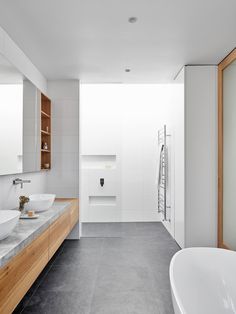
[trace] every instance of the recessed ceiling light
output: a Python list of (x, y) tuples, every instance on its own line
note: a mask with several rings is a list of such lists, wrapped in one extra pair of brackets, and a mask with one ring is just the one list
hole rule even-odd
[(131, 69), (127, 68), (126, 67), (125, 72), (127, 72), (127, 73), (131, 71)]
[(129, 23), (136, 23), (137, 21), (137, 17), (130, 17), (128, 20)]

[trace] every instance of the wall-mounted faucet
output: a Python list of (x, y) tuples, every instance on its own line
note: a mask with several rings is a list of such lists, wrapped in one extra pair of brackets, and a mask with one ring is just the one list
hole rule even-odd
[(19, 178), (17, 178), (13, 180), (13, 185), (17, 185), (20, 184), (21, 186), (21, 188), (23, 188), (23, 184), (26, 183), (31, 183), (31, 180), (23, 180)]

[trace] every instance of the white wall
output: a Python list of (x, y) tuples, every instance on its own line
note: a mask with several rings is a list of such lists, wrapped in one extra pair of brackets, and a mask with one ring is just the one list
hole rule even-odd
[[(82, 214), (82, 221), (159, 221), (159, 216), (157, 212), (157, 190), (156, 185), (158, 157), (158, 150), (157, 131), (165, 124), (171, 129), (177, 129), (176, 120), (182, 112), (176, 100), (179, 96), (173, 97), (180, 92), (179, 85), (125, 85), (104, 84), (100, 85), (81, 85), (81, 92), (80, 114), (81, 122), (80, 140), (81, 168), (81, 183), (80, 194)], [(83, 155), (117, 155), (116, 169), (106, 169), (100, 170), (83, 169)], [(89, 195), (115, 195), (117, 199), (117, 206), (89, 206), (88, 201)], [(101, 189), (99, 182), (99, 177), (105, 177), (105, 186)]]
[(185, 69), (185, 247), (194, 246), (216, 246), (217, 242), (217, 66), (187, 66)]
[(185, 103), (184, 98), (185, 88), (184, 84), (185, 74), (185, 66), (176, 78), (176, 82), (179, 87), (179, 93), (173, 94), (173, 104), (177, 104), (178, 108), (171, 117), (172, 117), (171, 122), (173, 126), (174, 132), (174, 162), (175, 166), (174, 181), (174, 196), (174, 209), (175, 207), (174, 216), (174, 233), (174, 237), (178, 244), (183, 248), (185, 244), (185, 196), (184, 198), (185, 192), (185, 142), (184, 144), (185, 138)]
[[(46, 189), (48, 193), (55, 193), (58, 198), (79, 198), (79, 80), (57, 80), (55, 81), (48, 81), (48, 95), (52, 102), (52, 109), (51, 107), (52, 119), (52, 169), (47, 174)], [(70, 239), (78, 239), (79, 235), (79, 222), (74, 228), (69, 236)]]
[[(48, 82), (49, 88), (47, 93), (47, 81), (39, 71), (12, 40), (3, 29), (0, 28), (0, 53), (7, 59), (35, 85), (39, 89), (47, 95), (52, 98), (52, 169), (49, 173), (44, 172), (21, 174), (17, 175), (23, 179), (31, 179), (31, 184), (25, 184), (22, 190), (19, 185), (13, 187), (12, 182), (16, 175), (4, 176), (0, 176), (0, 209), (10, 209), (18, 206), (18, 199), (20, 195), (27, 195), (35, 193), (42, 193), (49, 192), (56, 193), (58, 197), (78, 197), (78, 192), (79, 188), (78, 184), (79, 180), (78, 172), (79, 168), (78, 164), (79, 160), (78, 149), (79, 145), (78, 141), (79, 121), (79, 81), (75, 80), (55, 81)], [(78, 238), (78, 225), (75, 229), (76, 235), (75, 237)], [(73, 234), (70, 236), (73, 238)]]
[[(46, 184), (46, 176), (42, 173), (29, 173), (27, 174), (14, 175), (6, 176), (0, 176), (0, 210), (5, 209), (12, 209), (18, 207), (19, 203), (19, 196), (24, 195), (28, 195), (38, 193), (44, 193), (47, 191), (45, 190)], [(19, 177), (23, 179), (30, 179), (31, 183), (24, 184), (24, 186), (22, 190), (19, 185), (15, 186), (14, 187), (12, 183), (14, 178), (17, 178), (15, 177)]]
[(165, 124), (169, 127), (169, 120), (170, 100), (168, 94), (168, 86), (162, 85), (128, 85), (122, 87), (121, 96), (120, 111), (122, 127), (122, 152), (121, 156), (122, 162), (122, 191), (122, 214), (124, 221), (131, 221), (135, 220), (140, 221), (155, 221), (161, 219), (157, 213), (157, 178), (158, 158), (159, 160), (157, 134), (159, 129)]
[(47, 192), (54, 193), (59, 197), (78, 197), (79, 189), (79, 137), (79, 80), (60, 80), (58, 81), (48, 81), (48, 95), (52, 102), (52, 106), (51, 110), (52, 114), (52, 168), (47, 175)]
[[(25, 179), (30, 179), (32, 180), (31, 184), (25, 184), (22, 190), (19, 185), (14, 187), (12, 184), (13, 179), (17, 176), (0, 176), (0, 209), (9, 209), (18, 206), (18, 197), (21, 195), (28, 195), (34, 193), (41, 193), (45, 192), (46, 183), (45, 179), (46, 179), (45, 173), (32, 173), (28, 174), (23, 174), (19, 175), (20, 178)], [(12, 40), (2, 28), (0, 28), (0, 53), (6, 58), (41, 90), (46, 93), (47, 81), (43, 76), (32, 63)]]

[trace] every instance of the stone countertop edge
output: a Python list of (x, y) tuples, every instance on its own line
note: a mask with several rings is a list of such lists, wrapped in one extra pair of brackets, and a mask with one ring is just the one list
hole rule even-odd
[(0, 268), (4, 267), (8, 262), (27, 246), (35, 239), (41, 235), (53, 222), (65, 212), (72, 202), (68, 200), (69, 201), (55, 201), (52, 207), (48, 210), (44, 212), (39, 213), (39, 218), (35, 219), (20, 219), (17, 225), (13, 231), (10, 236), (5, 239), (0, 241)]

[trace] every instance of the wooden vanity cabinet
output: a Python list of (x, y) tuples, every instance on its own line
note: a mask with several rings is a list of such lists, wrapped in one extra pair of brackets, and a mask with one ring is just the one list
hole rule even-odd
[(72, 230), (77, 222), (78, 222), (79, 218), (78, 204), (78, 200), (74, 199), (72, 202), (71, 209), (69, 215), (70, 213), (70, 229)]
[(58, 218), (49, 228), (49, 260), (53, 256), (69, 233), (71, 229), (70, 228), (70, 212), (66, 212)]
[(11, 313), (37, 278), (40, 273), (48, 262), (48, 250), (49, 230), (47, 230), (42, 234), (27, 247), (10, 261), (10, 262), (0, 269), (0, 314), (7, 314)]
[(40, 235), (19, 253), (14, 257), (4, 266), (0, 270), (0, 314), (11, 314), (13, 311), (29, 289), (44, 268), (70, 232), (79, 219), (78, 199), (70, 199), (70, 204), (63, 214), (59, 217)]

